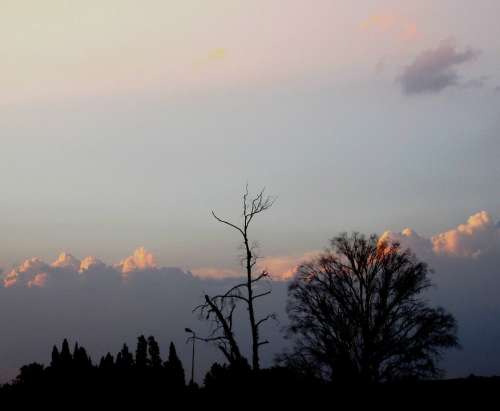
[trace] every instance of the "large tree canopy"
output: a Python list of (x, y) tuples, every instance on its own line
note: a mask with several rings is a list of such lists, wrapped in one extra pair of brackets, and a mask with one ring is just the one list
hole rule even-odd
[(317, 372), (324, 378), (372, 382), (393, 380), (408, 377), (432, 377), (441, 374), (437, 364), (444, 348), (457, 346), (456, 325), (454, 317), (443, 309), (429, 307), (422, 293), (431, 286), (428, 266), (423, 262), (418, 261), (410, 250), (402, 250), (399, 244), (383, 242), (375, 235), (369, 237), (356, 233), (349, 235), (344, 233), (331, 240), (331, 247), (316, 258), (300, 266), (294, 279), (289, 286), (289, 299), (287, 309), (291, 321), (289, 331), (295, 341), (294, 352), (286, 358), (290, 361), (300, 362), (303, 369), (309, 364), (308, 368)]

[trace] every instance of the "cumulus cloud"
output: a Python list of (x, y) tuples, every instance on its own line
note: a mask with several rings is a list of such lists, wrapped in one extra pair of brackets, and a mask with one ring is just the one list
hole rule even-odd
[(27, 282), (27, 286), (31, 288), (32, 287), (44, 287), (48, 277), (48, 273), (38, 273), (31, 279)]
[(107, 265), (103, 262), (97, 258), (92, 256), (87, 256), (81, 261), (80, 266), (78, 272), (83, 273), (93, 269), (98, 269), (103, 268)]
[[(414, 229), (406, 228), (400, 232), (386, 231), (380, 236), (380, 241), (397, 242), (405, 249), (409, 248), (420, 258), (427, 262), (437, 257), (476, 257), (481, 254), (492, 252), (500, 252), (500, 223), (494, 224), (490, 215), (485, 211), (481, 211), (469, 217), (466, 223), (458, 225), (457, 227), (430, 237), (421, 236)], [(310, 251), (302, 254), (294, 255), (271, 256), (258, 260), (257, 270), (267, 270), (274, 281), (288, 281), (293, 277), (300, 264), (317, 256), (321, 251)], [(244, 275), (243, 271), (229, 268), (220, 268), (206, 267), (190, 270), (195, 276), (206, 279), (218, 279), (239, 277)]]
[(398, 242), (405, 248), (410, 248), (421, 257), (425, 259), (430, 256), (462, 257), (473, 258), (483, 254), (500, 252), (500, 223), (495, 224), (487, 211), (481, 211), (470, 216), (465, 223), (461, 224), (454, 228), (435, 235), (429, 238), (422, 237), (411, 229), (407, 228), (400, 233), (396, 232), (387, 231), (381, 236), (381, 240), (394, 241)]
[(458, 65), (478, 59), (479, 51), (472, 48), (468, 48), (463, 51), (458, 51), (454, 40), (446, 40), (441, 42), (436, 48), (427, 50), (418, 55), (410, 65), (406, 66), (399, 79), (403, 92), (408, 95), (412, 94), (437, 93), (448, 87), (460, 85), (461, 83), (460, 77), (456, 70)]
[(486, 253), (494, 249), (499, 245), (500, 235), (500, 229), (497, 224), (495, 225), (490, 215), (485, 211), (481, 211), (468, 218), (467, 222), (458, 226), (454, 229), (444, 232), (432, 237), (433, 250), (438, 254), (445, 254), (454, 256), (469, 257), (476, 257), (483, 253)]
[[(6, 288), (16, 286), (43, 287), (56, 275), (67, 280), (72, 278), (93, 276), (105, 272), (112, 275), (115, 280), (129, 280), (132, 273), (146, 272), (159, 275), (164, 269), (157, 266), (155, 255), (140, 246), (133, 253), (116, 264), (108, 265), (95, 257), (89, 256), (81, 260), (66, 252), (61, 253), (53, 263), (49, 264), (37, 257), (26, 260), (17, 267), (3, 274), (3, 283)], [(422, 236), (409, 227), (400, 232), (386, 231), (380, 236), (380, 241), (397, 242), (404, 248), (409, 248), (425, 261), (437, 257), (454, 257), (475, 258), (484, 254), (500, 252), (500, 222), (495, 224), (491, 216), (485, 211), (481, 211), (468, 218), (466, 222), (456, 227), (429, 237)], [(273, 281), (287, 281), (292, 278), (300, 264), (317, 256), (321, 251), (310, 251), (299, 254), (270, 256), (258, 260), (256, 270), (268, 270)], [(217, 280), (238, 278), (244, 275), (244, 270), (233, 268), (199, 267), (185, 272), (201, 279), (212, 279)]]
[(432, 244), (430, 239), (421, 236), (412, 229), (410, 228), (406, 228), (400, 232), (385, 231), (380, 237), (380, 241), (389, 242), (398, 242), (403, 249), (409, 248), (420, 256), (425, 258), (427, 256), (432, 252)]
[(27, 285), (36, 275), (40, 273), (46, 272), (51, 269), (49, 265), (41, 259), (37, 257), (32, 257), (34, 258), (27, 259), (16, 268), (5, 274), (3, 279), (4, 287), (8, 288), (17, 285)]
[(77, 271), (81, 268), (80, 267), (81, 262), (73, 256), (71, 254), (64, 252), (62, 252), (58, 257), (51, 265), (52, 267), (61, 268), (71, 269), (72, 270)]
[(49, 264), (38, 257), (34, 257), (26, 260), (19, 265), (3, 275), (3, 284), (5, 288), (16, 286), (39, 287), (44, 287), (54, 276), (58, 277), (59, 282), (77, 280), (78, 277), (87, 277), (91, 274), (102, 273), (113, 274), (118, 278), (127, 279), (131, 273), (145, 271), (153, 271), (157, 270), (157, 266), (155, 258), (153, 254), (149, 252), (143, 247), (139, 247), (132, 255), (125, 258), (117, 264), (112, 265), (108, 265), (97, 258), (92, 256), (88, 256), (81, 260), (66, 252), (62, 252), (55, 261)]
[(126, 258), (115, 266), (126, 276), (130, 273), (136, 271), (143, 271), (149, 269), (153, 269), (157, 268), (156, 260), (152, 253), (148, 252), (144, 247), (140, 247), (134, 251), (133, 255)]

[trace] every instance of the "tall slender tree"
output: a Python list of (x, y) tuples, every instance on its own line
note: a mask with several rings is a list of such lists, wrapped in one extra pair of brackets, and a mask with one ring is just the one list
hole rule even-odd
[(63, 341), (61, 350), (59, 358), (60, 360), (60, 364), (62, 368), (67, 369), (71, 368), (73, 358), (72, 355), (70, 351), (69, 344), (66, 338)]
[(117, 355), (116, 360), (116, 366), (121, 370), (129, 370), (133, 367), (134, 363), (134, 359), (132, 354), (130, 352), (128, 347), (125, 343), (121, 350)]
[(147, 368), (149, 364), (148, 353), (148, 344), (146, 338), (142, 335), (138, 337), (135, 359), (135, 364), (138, 369), (145, 369)]
[(60, 354), (58, 349), (56, 345), (54, 345), (52, 351), (51, 358), (51, 362), (50, 367), (54, 369), (57, 369), (60, 365)]
[(160, 354), (160, 349), (158, 344), (153, 336), (149, 336), (148, 339), (149, 362), (152, 368), (156, 370), (161, 368), (162, 366), (162, 360)]
[(168, 381), (170, 388), (180, 388), (185, 386), (185, 372), (182, 363), (177, 354), (175, 346), (173, 342), (171, 342), (169, 348), (169, 352), (168, 359), (165, 363), (165, 369)]

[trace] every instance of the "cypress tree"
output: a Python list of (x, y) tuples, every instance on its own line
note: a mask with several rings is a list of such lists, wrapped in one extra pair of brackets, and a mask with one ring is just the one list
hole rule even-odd
[(142, 335), (138, 337), (138, 339), (136, 351), (136, 357), (135, 355), (136, 360), (135, 364), (138, 369), (146, 369), (148, 366), (148, 355), (147, 351), (148, 347), (147, 341), (143, 335)]
[(50, 363), (51, 368), (57, 369), (60, 365), (60, 355), (56, 345), (54, 345), (52, 350), (51, 359), (51, 365)]
[(161, 359), (159, 346), (154, 337), (151, 335), (148, 339), (148, 348), (151, 367), (155, 369), (160, 369), (162, 365), (162, 361)]
[(118, 369), (125, 370), (133, 368), (134, 362), (133, 356), (130, 352), (128, 347), (125, 343), (121, 350), (117, 355), (116, 360), (116, 365)]
[(71, 353), (67, 339), (64, 339), (63, 342), (59, 358), (60, 358), (60, 362), (61, 366), (65, 369), (69, 369), (71, 367), (73, 358)]
[(165, 368), (167, 376), (168, 381), (171, 388), (181, 388), (185, 387), (185, 374), (183, 366), (181, 361), (178, 356), (176, 352), (175, 346), (173, 342), (171, 342), (169, 348), (169, 354), (167, 362), (165, 364)]

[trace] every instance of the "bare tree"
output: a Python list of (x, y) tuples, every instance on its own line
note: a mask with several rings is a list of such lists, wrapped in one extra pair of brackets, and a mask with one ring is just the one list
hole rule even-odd
[(205, 302), (194, 309), (208, 320), (212, 320), (214, 324), (211, 335), (201, 340), (215, 343), (232, 365), (246, 360), (242, 355), (233, 332), (233, 314), (238, 304), (245, 306), (247, 310), (251, 335), (252, 369), (256, 370), (260, 369), (259, 351), (260, 347), (269, 341), (261, 339), (260, 328), (267, 320), (274, 318), (274, 314), (269, 314), (261, 318), (257, 318), (255, 304), (258, 299), (270, 294), (272, 289), (268, 288), (260, 290), (258, 285), (269, 278), (269, 274), (265, 269), (257, 273), (256, 266), (258, 258), (257, 251), (257, 243), (250, 241), (249, 230), (252, 222), (257, 215), (269, 209), (273, 204), (274, 200), (265, 194), (264, 190), (251, 199), (247, 185), (243, 197), (243, 205), (242, 220), (240, 226), (221, 218), (212, 210), (212, 215), (219, 222), (228, 226), (236, 231), (241, 236), (243, 253), (241, 261), (245, 271), (244, 281), (232, 287), (225, 293), (213, 296), (204, 295)]
[(458, 346), (455, 319), (443, 309), (429, 307), (421, 294), (432, 285), (428, 277), (429, 270), (426, 264), (417, 260), (410, 250), (402, 250), (397, 243), (382, 242), (374, 235), (368, 238), (356, 233), (349, 236), (345, 233), (331, 240), (331, 248), (316, 258), (300, 266), (294, 279), (289, 287), (289, 299), (287, 309), (291, 322), (289, 330), (290, 336), (295, 338), (295, 350), (288, 358), (292, 362), (309, 365), (319, 372), (323, 378), (347, 380), (352, 379), (368, 382), (386, 381), (407, 377), (426, 377), (439, 375), (440, 371), (437, 365), (442, 349)]

